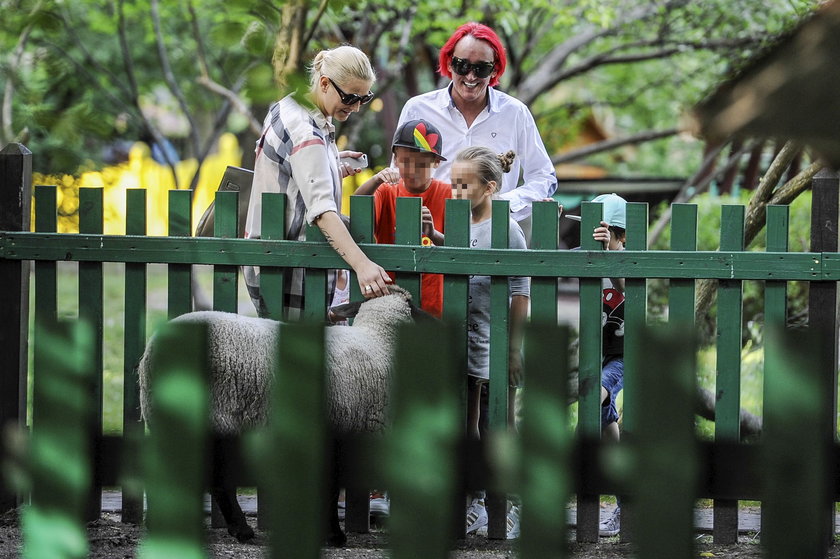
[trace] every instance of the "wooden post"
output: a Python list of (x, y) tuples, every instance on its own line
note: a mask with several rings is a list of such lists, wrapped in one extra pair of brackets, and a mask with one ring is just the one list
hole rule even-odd
[[(0, 264), (0, 280), (6, 309), (0, 328), (0, 347), (5, 348), (0, 354), (0, 410), (0, 427), (4, 428), (10, 424), (25, 425), (26, 421), (27, 359), (29, 311), (29, 286), (30, 266), (28, 261), (1, 259)], [(0, 153), (0, 231), (30, 231), (32, 187), (31, 181), (32, 169), (32, 154), (24, 145), (12, 143), (6, 146)], [(3, 483), (0, 487), (0, 513), (14, 509), (19, 503), (18, 496)]]
[[(820, 373), (822, 392), (829, 410), (837, 410), (838, 324), (838, 308), (837, 281), (828, 282), (811, 282), (809, 293), (809, 329), (813, 332), (821, 332), (826, 334), (822, 344), (818, 344), (820, 355), (815, 357), (814, 362), (826, 364)], [(811, 252), (838, 252), (838, 214), (840, 210), (840, 175), (836, 172), (823, 169), (812, 180), (812, 207)], [(834, 441), (836, 434), (835, 413), (827, 414), (820, 428), (825, 430), (825, 440)], [(834, 509), (831, 505), (825, 512), (825, 534), (827, 543), (833, 539), (834, 529)]]

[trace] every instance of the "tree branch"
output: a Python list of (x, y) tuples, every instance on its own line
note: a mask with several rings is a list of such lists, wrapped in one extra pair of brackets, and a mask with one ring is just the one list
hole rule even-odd
[(668, 137), (678, 134), (680, 130), (676, 128), (671, 129), (647, 131), (620, 138), (614, 138), (593, 143), (580, 148), (567, 151), (552, 158), (552, 163), (556, 165), (584, 158), (599, 153), (612, 150), (627, 145), (637, 144)]
[[(178, 84), (168, 58), (162, 33), (159, 9), (159, 0), (149, 0), (158, 58), (161, 64), (164, 80), (180, 107), (190, 126), (189, 134), (195, 156), (198, 157), (200, 150), (197, 125), (182, 90)], [(175, 176), (176, 188), (178, 187), (174, 163), (169, 157), (166, 150), (162, 150), (164, 158)]]
[(321, 0), (318, 10), (308, 31), (301, 41), (301, 50), (305, 51), (308, 45), (311, 41), (314, 35), (320, 20), (324, 14), (328, 5), (328, 0)]
[(689, 180), (684, 183), (677, 195), (659, 218), (652, 228), (649, 237), (649, 244), (653, 245), (660, 237), (671, 218), (672, 207), (673, 203), (684, 203), (700, 193), (705, 192), (713, 180), (723, 175), (739, 164), (740, 158), (754, 149), (761, 142), (753, 141), (740, 149), (729, 157), (723, 166), (713, 172), (710, 172), (715, 161), (726, 144), (720, 144), (707, 156), (700, 168)]
[[(785, 171), (802, 148), (789, 140), (778, 153), (752, 195), (748, 208), (745, 223), (745, 233), (744, 246), (748, 246), (764, 225), (766, 218), (766, 207), (773, 191)], [(717, 288), (717, 280), (697, 280), (697, 296), (695, 304), (695, 316), (698, 324), (702, 324), (707, 316)], [(809, 171), (815, 165), (812, 165), (792, 180)]]
[(117, 26), (120, 49), (121, 49), (124, 67), (129, 86), (129, 95), (131, 103), (139, 109), (139, 97), (137, 84), (133, 65), (133, 61), (129, 47), (126, 32), (126, 24), (124, 10), (124, 0), (118, 0), (116, 10), (118, 16), (117, 21)]
[[(57, 16), (63, 24), (64, 28), (83, 54), (84, 63), (90, 66), (107, 77), (113, 86), (121, 90), (125, 96), (130, 97), (132, 93), (113, 72), (107, 67), (99, 63), (86, 47), (76, 31), (76, 27), (63, 11)], [(62, 49), (57, 49), (69, 59), (72, 59), (68, 53)], [(92, 83), (96, 83), (95, 78)], [(94, 76), (88, 72), (88, 75)]]
[(522, 82), (516, 92), (519, 99), (523, 101), (526, 105), (530, 105), (539, 94), (553, 87), (557, 82), (553, 80), (553, 74), (564, 65), (571, 55), (600, 38), (615, 34), (623, 26), (631, 22), (644, 20), (654, 14), (658, 8), (648, 5), (632, 11), (625, 17), (619, 20), (613, 27), (607, 28), (600, 27), (593, 24), (587, 29), (577, 34), (556, 46), (535, 66), (541, 70), (534, 72)]
[(187, 4), (188, 12), (190, 16), (190, 25), (197, 48), (198, 60), (201, 76), (211, 80), (203, 39), (199, 27), (197, 14), (194, 5), (193, 0), (188, 0)]
[(249, 129), (258, 136), (262, 133), (262, 125), (253, 115), (248, 104), (235, 91), (228, 89), (209, 78), (209, 76), (201, 76), (195, 81), (210, 91), (222, 97), (230, 103), (234, 109), (248, 119)]
[[(9, 77), (7, 78), (5, 83), (2, 104), (2, 109), (0, 109), (0, 122), (2, 125), (2, 141), (0, 145), (4, 145), (16, 138), (15, 137), (12, 120), (12, 105), (15, 86), (13, 76), (14, 71), (19, 67), (25, 47), (32, 30), (32, 24), (30, 23), (24, 28), (10, 57)], [(40, 7), (40, 1), (36, 8)]]

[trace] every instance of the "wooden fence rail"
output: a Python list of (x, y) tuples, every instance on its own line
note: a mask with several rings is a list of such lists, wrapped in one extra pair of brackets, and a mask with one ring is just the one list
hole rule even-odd
[[(487, 490), (503, 504), (505, 494), (520, 494), (523, 504), (522, 552), (527, 557), (559, 556), (563, 550), (566, 495), (578, 495), (577, 540), (598, 541), (599, 494), (622, 494), (628, 525), (640, 557), (691, 556), (692, 504), (699, 497), (715, 499), (715, 540), (724, 544), (738, 538), (737, 500), (760, 499), (765, 507), (762, 541), (775, 556), (786, 557), (792, 541), (823, 552), (831, 538), (840, 458), (835, 440), (837, 400), (837, 282), (840, 278), (840, 258), (837, 254), (838, 177), (827, 173), (814, 180), (812, 252), (787, 252), (787, 207), (769, 207), (766, 252), (743, 251), (744, 208), (724, 207), (720, 251), (697, 251), (697, 207), (675, 204), (671, 251), (647, 251), (647, 204), (627, 204), (627, 251), (605, 252), (585, 235), (581, 251), (558, 250), (556, 204), (535, 202), (532, 250), (507, 250), (507, 204), (494, 201), (493, 249), (468, 249), (469, 209), (467, 201), (453, 200), (447, 203), (446, 247), (422, 247), (417, 229), (421, 209), (417, 200), (398, 200), (397, 245), (372, 245), (372, 198), (351, 199), (351, 233), (371, 259), (398, 274), (398, 282), (419, 298), (419, 272), (444, 273), (444, 314), (449, 330), (415, 332), (402, 338), (392, 434), (380, 443), (367, 441), (383, 456), (383, 471), (357, 468), (362, 481), (347, 480), (357, 490), (385, 483), (394, 498), (391, 534), (395, 557), (444, 557), (451, 543), (449, 526), (462, 524), (455, 502), (463, 489), (463, 460), (479, 461), (459, 439), (441, 438), (443, 426), (411, 424), (412, 417), (451, 417), (457, 426), (464, 423), (459, 403), (463, 387), (451, 385), (465, 364), (468, 275), (493, 275), (490, 401), (490, 430), (503, 434), (507, 412), (507, 275), (532, 276), (531, 321), (525, 344), (526, 383), (522, 430), (511, 455), (488, 455)], [(98, 516), (101, 488), (138, 476), (126, 454), (148, 456), (149, 536), (151, 543), (166, 523), (152, 497), (185, 472), (169, 472), (172, 463), (155, 465), (156, 453), (174, 443), (156, 434), (146, 443), (139, 417), (135, 366), (147, 339), (147, 262), (168, 265), (167, 316), (190, 312), (192, 264), (214, 265), (213, 304), (217, 310), (236, 311), (239, 265), (260, 265), (269, 312), (279, 317), (284, 267), (307, 267), (307, 320), (318, 320), (326, 314), (326, 271), (346, 265), (323, 240), (283, 241), (283, 197), (269, 194), (264, 197), (264, 239), (237, 239), (237, 192), (219, 192), (216, 199), (215, 238), (191, 238), (190, 191), (171, 191), (169, 237), (145, 237), (145, 192), (139, 188), (128, 192), (126, 235), (102, 235), (102, 190), (82, 189), (79, 234), (56, 234), (56, 188), (35, 187), (35, 232), (28, 232), (31, 154), (14, 144), (0, 153), (0, 286), (10, 302), (0, 334), (4, 346), (0, 398), (0, 421), (22, 424), (26, 421), (29, 262), (34, 260), (33, 375), (48, 382), (54, 372), (38, 346), (57, 326), (57, 261), (79, 261), (79, 322), (86, 326), (93, 407), (84, 418), (92, 470), (85, 519)], [(601, 281), (603, 277), (626, 277), (624, 442), (613, 449), (600, 445)], [(742, 281), (765, 281), (765, 326), (767, 341), (765, 368), (765, 431), (759, 443), (743, 444), (739, 431)], [(693, 430), (695, 280), (718, 279), (717, 348), (717, 417), (714, 442), (697, 440)], [(103, 303), (103, 262), (125, 262), (124, 423), (122, 436), (102, 434), (103, 323), (111, 311)], [(557, 328), (557, 277), (580, 278), (579, 434), (573, 438), (566, 413), (567, 331)], [(811, 286), (810, 328), (803, 333), (784, 332), (787, 281), (808, 281)], [(244, 471), (242, 483), (260, 483), (268, 510), (281, 510), (276, 503), (319, 484), (302, 469), (282, 483), (269, 482)], [(669, 326), (652, 331), (647, 326), (646, 280), (669, 278)], [(143, 517), (142, 493), (126, 491), (123, 520), (137, 522)], [(315, 523), (300, 537), (300, 557), (316, 556), (321, 529)], [(491, 506), (490, 537), (504, 537), (504, 509)], [(600, 219), (600, 204), (583, 204), (582, 228), (589, 231)], [(20, 503), (20, 495), (4, 484), (0, 503), (6, 511)], [(280, 534), (293, 520), (269, 512), (270, 526)], [(282, 417), (274, 417), (268, 440), (284, 441)], [(793, 502), (801, 513), (780, 521), (784, 502)], [(284, 465), (283, 453), (263, 455), (262, 465)], [(37, 437), (40, 401), (36, 388), (32, 429)], [(366, 530), (368, 512), (358, 526), (350, 509), (346, 527)], [(289, 386), (307, 375), (298, 370), (278, 382)], [(425, 399), (426, 415), (401, 416)], [(290, 328), (288, 339), (315, 334), (301, 329)], [(184, 510), (180, 520), (193, 522), (194, 509)], [(186, 529), (182, 536), (191, 541), (201, 535)], [(794, 471), (792, 482), (778, 482), (787, 471)], [(434, 467), (434, 480), (422, 470)]]

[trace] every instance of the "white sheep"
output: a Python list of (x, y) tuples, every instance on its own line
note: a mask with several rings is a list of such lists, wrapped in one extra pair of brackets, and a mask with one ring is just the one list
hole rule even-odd
[[(392, 285), (388, 295), (335, 308), (343, 316), (356, 316), (352, 326), (332, 326), (325, 329), (325, 367), (328, 372), (327, 393), (329, 424), (337, 433), (358, 432), (378, 432), (384, 429), (388, 412), (390, 381), (398, 325), (418, 319), (436, 320), (414, 305), (408, 292)], [(236, 434), (266, 423), (267, 418), (280, 324), (272, 320), (214, 311), (198, 311), (174, 318), (172, 323), (201, 323), (207, 325), (211, 421), (214, 431), (220, 434)], [(235, 487), (211, 488), (211, 492), (227, 522), (229, 532), (242, 542), (254, 536), (235, 498)], [(153, 418), (151, 406), (152, 364), (156, 338), (152, 337), (138, 365), (141, 413), (148, 425)], [(339, 527), (337, 513), (330, 521), (329, 543), (341, 546), (346, 539)], [(330, 494), (334, 511), (337, 487)]]

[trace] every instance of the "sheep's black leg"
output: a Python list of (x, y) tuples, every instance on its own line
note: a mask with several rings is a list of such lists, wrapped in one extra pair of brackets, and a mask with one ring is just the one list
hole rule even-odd
[(245, 516), (236, 498), (236, 489), (233, 487), (211, 487), (210, 492), (212, 497), (216, 502), (227, 524), (229, 534), (233, 536), (241, 543), (251, 540), (255, 535), (253, 530), (248, 524)]
[(340, 492), (340, 455), (341, 453), (340, 444), (337, 440), (332, 446), (332, 456), (327, 456), (330, 471), (329, 488), (327, 498), (325, 503), (326, 507), (326, 517), (329, 521), (327, 539), (327, 545), (335, 547), (341, 547), (346, 544), (347, 538), (340, 525), (338, 515), (337, 505)]

